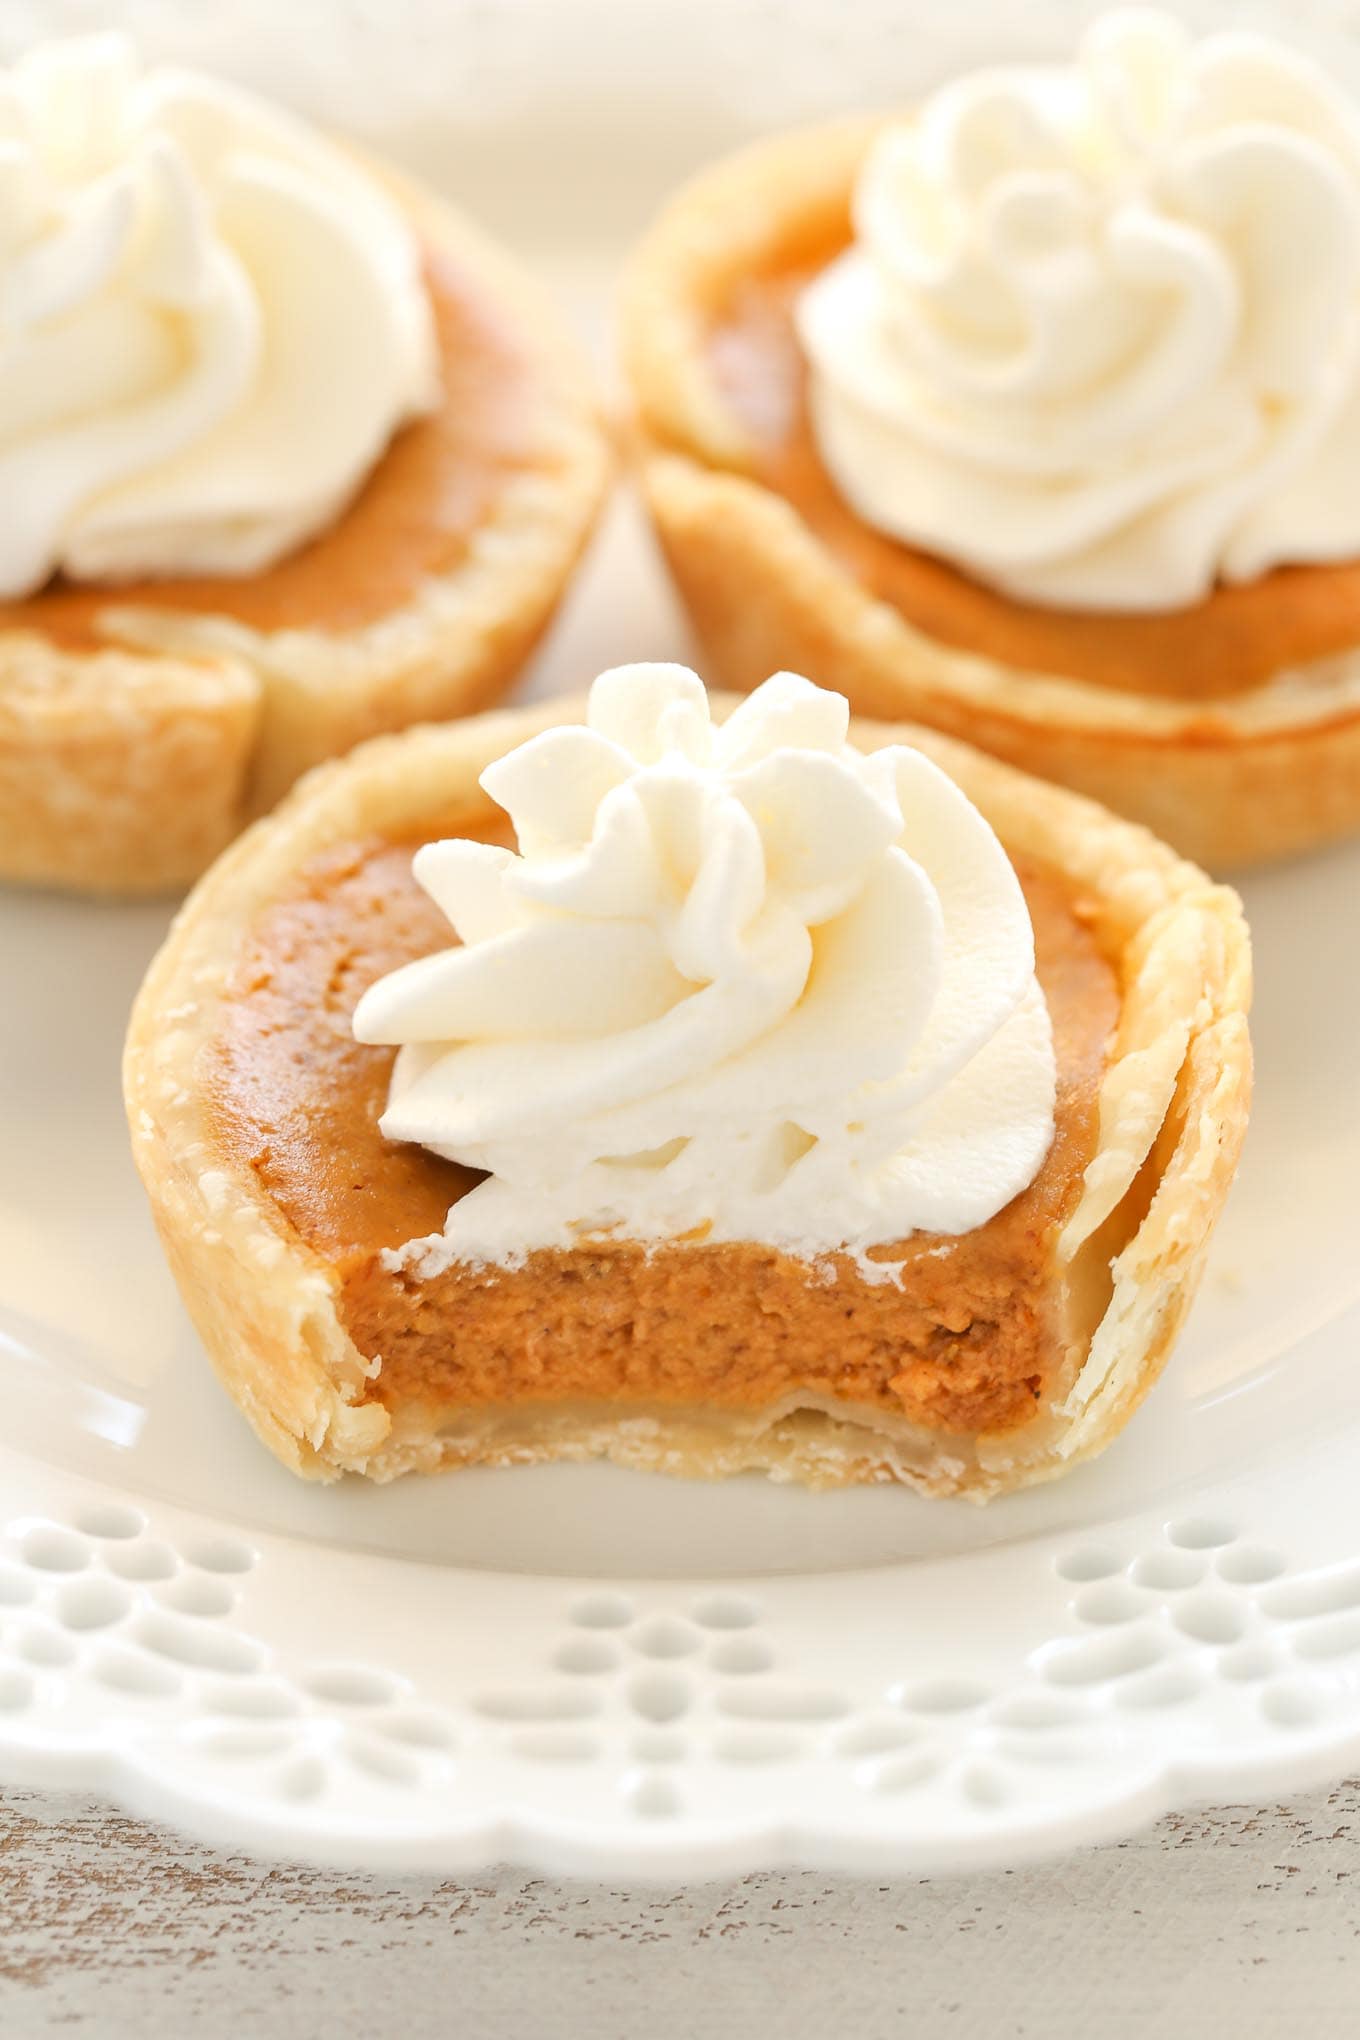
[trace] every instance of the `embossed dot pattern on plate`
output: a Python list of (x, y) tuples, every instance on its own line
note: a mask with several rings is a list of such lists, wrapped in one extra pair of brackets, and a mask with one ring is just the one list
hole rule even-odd
[(725, 1775), (739, 1800), (757, 1789), (761, 1774), (812, 1762), (840, 1766), (845, 1790), (870, 1802), (950, 1805), (976, 1827), (1137, 1746), (1163, 1719), (1189, 1725), (1216, 1695), (1249, 1713), (1258, 1735), (1299, 1739), (1335, 1715), (1337, 1693), (1360, 1685), (1360, 1561), (1297, 1573), (1272, 1543), (1238, 1537), (1226, 1516), (1178, 1516), (1151, 1542), (1124, 1548), (1102, 1537), (1067, 1545), (1047, 1564), (1068, 1620), (1000, 1685), (960, 1667), (916, 1670), (866, 1686), (828, 1680), (826, 1664), (779, 1650), (758, 1598), (729, 1588), (685, 1596), (588, 1588), (559, 1603), (558, 1629), (523, 1682), (473, 1689), (454, 1710), (428, 1706), (413, 1683), (380, 1665), (345, 1661), (290, 1663), (244, 1626), (245, 1588), (260, 1556), (243, 1538), (195, 1537), (179, 1547), (139, 1510), (113, 1502), (86, 1505), (68, 1521), (25, 1519), (0, 1551), (0, 1716), (18, 1722), (88, 1689), (110, 1706), (167, 1723), (185, 1764), (228, 1767), (243, 1789), (295, 1810), (332, 1806), (348, 1778), (371, 1799), (452, 1790), (460, 1776), (458, 1711), (472, 1724), (476, 1749), (544, 1780), (595, 1779), (629, 1821), (656, 1827), (690, 1812), (692, 1780)]

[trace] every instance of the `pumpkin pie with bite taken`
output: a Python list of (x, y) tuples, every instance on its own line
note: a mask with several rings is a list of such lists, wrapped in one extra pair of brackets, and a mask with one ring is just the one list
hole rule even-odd
[(271, 1451), (309, 1478), (605, 1455), (626, 1465), (705, 1477), (755, 1469), (817, 1485), (884, 1480), (979, 1498), (1059, 1474), (1110, 1441), (1157, 1377), (1181, 1323), (1238, 1158), (1250, 1093), (1248, 941), (1237, 899), (1135, 825), (932, 732), (851, 723), (844, 699), (783, 673), (734, 706), (679, 667), (635, 666), (601, 675), (588, 699), (385, 737), (313, 775), (224, 855), (190, 897), (138, 996), (124, 1076), (134, 1149), (173, 1271), (223, 1382)]

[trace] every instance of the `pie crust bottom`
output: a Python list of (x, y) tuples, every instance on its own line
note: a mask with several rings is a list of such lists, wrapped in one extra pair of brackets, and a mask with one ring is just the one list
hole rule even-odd
[(974, 1441), (963, 1437), (953, 1453), (937, 1432), (883, 1412), (805, 1391), (793, 1391), (775, 1402), (745, 1411), (638, 1401), (623, 1408), (604, 1402), (556, 1402), (502, 1409), (407, 1403), (394, 1415), (388, 1450), (406, 1472), (483, 1466), (501, 1468), (561, 1461), (580, 1463), (602, 1459), (632, 1470), (710, 1480), (751, 1472), (817, 1489), (902, 1482), (927, 1492), (949, 1493), (980, 1472)]

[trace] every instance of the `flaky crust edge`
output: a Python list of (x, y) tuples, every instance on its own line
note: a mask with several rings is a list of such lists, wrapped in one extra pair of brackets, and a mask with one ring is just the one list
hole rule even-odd
[(313, 765), (381, 732), (482, 711), (508, 690), (552, 616), (594, 526), (615, 459), (586, 365), (556, 308), (508, 256), (457, 213), (384, 165), (363, 160), (400, 202), (425, 244), (454, 261), (498, 309), (534, 361), (540, 398), (536, 463), (507, 485), (458, 566), (427, 581), (413, 599), (357, 630), (259, 632), (231, 618), (120, 604), (115, 589), (100, 617), (109, 649), (67, 652), (33, 631), (0, 633), (0, 877), (112, 895), (164, 891), (192, 882), (235, 834)]
[(1296, 852), (1360, 830), (1360, 655), (1293, 673), (1239, 698), (1205, 703), (1126, 694), (1062, 675), (1017, 674), (996, 661), (950, 648), (911, 625), (895, 607), (870, 595), (818, 540), (789, 503), (754, 477), (754, 450), (707, 373), (704, 343), (707, 322), (730, 284), (799, 232), (832, 228), (881, 119), (858, 119), (802, 130), (756, 144), (701, 174), (669, 203), (633, 256), (621, 295), (622, 357), (632, 394), (641, 482), (663, 550), (699, 637), (713, 682), (744, 691), (781, 665), (847, 693), (858, 713), (922, 722), (985, 748), (1022, 769), (1060, 781), (1142, 821), (1210, 869), (1243, 867)]
[(405, 1419), (398, 1434), (381, 1406), (360, 1400), (373, 1370), (349, 1338), (337, 1314), (337, 1276), (218, 1142), (197, 1073), (243, 933), (307, 860), (328, 845), (415, 823), (476, 793), (485, 765), (540, 728), (581, 719), (580, 701), (499, 713), (377, 740), (313, 773), (226, 852), (184, 904), (137, 997), (127, 1038), (123, 1080), (134, 1153), (175, 1278), (222, 1381), (269, 1448), (297, 1474), (328, 1480), (347, 1470), (385, 1479), (412, 1469), (606, 1453), (620, 1463), (703, 1476), (753, 1465), (819, 1485), (899, 1478), (927, 1493), (988, 1496), (1055, 1476), (1109, 1443), (1159, 1374), (1194, 1292), (1210, 1234), (1234, 1175), (1248, 1116), (1251, 1082), (1249, 941), (1239, 901), (1134, 824), (932, 732), (857, 723), (852, 734), (862, 747), (909, 740), (951, 773), (1012, 848), (1054, 864), (1089, 901), (1098, 935), (1120, 967), (1124, 1008), (1101, 1094), (1099, 1147), (1070, 1228), (1072, 1254), (1099, 1252), (1128, 1195), (1147, 1208), (1113, 1259), (1110, 1297), (1063, 1408), (1038, 1431), (985, 1439), (961, 1456), (958, 1441), (917, 1433), (885, 1440), (822, 1411), (753, 1441), (735, 1435), (685, 1449), (659, 1425), (627, 1417), (507, 1451), (470, 1433), (455, 1441)]

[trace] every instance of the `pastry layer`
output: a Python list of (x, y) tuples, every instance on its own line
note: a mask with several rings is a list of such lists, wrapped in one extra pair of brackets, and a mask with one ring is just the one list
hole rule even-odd
[[(848, 1260), (813, 1267), (756, 1244), (642, 1246), (595, 1240), (570, 1253), (534, 1253), (520, 1269), (455, 1267), (428, 1279), (386, 1265), (383, 1254), (441, 1229), (447, 1208), (478, 1179), (420, 1149), (387, 1142), (378, 1130), (394, 1052), (354, 1042), (349, 1019), (361, 991), (388, 969), (448, 943), (448, 924), (410, 877), (412, 842), (370, 837), (314, 857), (292, 890), (261, 914), (234, 968), (203, 1069), (216, 1136), (234, 1165), (247, 1169), (305, 1242), (337, 1270), (341, 1321), (362, 1354), (381, 1365), (368, 1393), (391, 1411), (585, 1400), (620, 1405), (753, 1409), (801, 1395), (868, 1407), (943, 1432), (1004, 1431), (1024, 1423), (1066, 1357), (1063, 1284), (1053, 1280), (1057, 1234), (1074, 1205), (1096, 1140), (1096, 1099), (1121, 999), (1116, 974), (1097, 946), (1083, 899), (1037, 860), (1016, 859), (1035, 925), (1039, 975), (1053, 1016), (1059, 1075), (1056, 1141), (1033, 1184), (984, 1227), (954, 1238), (918, 1235), (881, 1255), (905, 1263), (902, 1281), (868, 1282)], [(481, 821), (432, 820), (423, 835), (460, 832), (502, 842), (507, 837)]]
[(351, 504), (328, 531), (262, 572), (243, 578), (221, 577), (78, 586), (58, 580), (32, 598), (0, 604), (0, 631), (36, 631), (66, 649), (88, 650), (107, 641), (97, 623), (101, 612), (115, 606), (221, 614), (262, 632), (296, 629), (336, 632), (357, 629), (410, 603), (427, 580), (455, 569), (507, 481), (542, 462), (542, 440), (535, 363), (470, 272), (441, 252), (427, 258), (426, 279), (435, 318), (444, 397), (437, 410), (399, 433)]
[(1009, 668), (1066, 676), (1140, 694), (1211, 699), (1245, 692), (1284, 672), (1360, 646), (1360, 562), (1278, 569), (1250, 583), (1220, 586), (1205, 602), (1175, 611), (1136, 614), (1065, 611), (1022, 603), (865, 524), (842, 498), (818, 456), (807, 410), (805, 365), (791, 313), (800, 289), (851, 240), (848, 212), (837, 233), (788, 238), (769, 265), (744, 276), (718, 308), (707, 338), (708, 372), (753, 450), (755, 475), (790, 502), (817, 537), (871, 593), (893, 604), (911, 623), (944, 644), (979, 653)]

